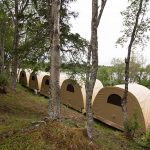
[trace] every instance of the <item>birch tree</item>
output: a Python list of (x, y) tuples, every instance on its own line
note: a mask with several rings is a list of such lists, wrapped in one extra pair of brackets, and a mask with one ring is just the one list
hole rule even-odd
[[(16, 89), (17, 70), (19, 59), (19, 53), (22, 53), (19, 50), (21, 43), (21, 42), (26, 38), (21, 35), (25, 35), (23, 33), (24, 28), (25, 20), (29, 18), (29, 17), (28, 18), (26, 13), (25, 15), (25, 11), (27, 11), (28, 6), (32, 4), (32, 3), (36, 3), (35, 0), (29, 1), (31, 0), (13, 0), (15, 1), (9, 0), (2, 0), (3, 5), (5, 5), (7, 12), (11, 17), (13, 24), (13, 41), (11, 53), (12, 67), (11, 73), (12, 75), (12, 89)], [(32, 16), (31, 15), (31, 12), (30, 14), (28, 16)]]
[[(4, 73), (4, 59), (6, 48), (6, 46), (7, 48), (9, 44), (7, 44), (11, 41), (10, 38), (11, 40), (11, 35), (9, 34), (11, 30), (11, 26), (12, 22), (10, 18), (9, 17), (8, 12), (7, 14), (6, 8), (2, 2), (0, 2), (0, 73)], [(5, 65), (6, 67), (6, 64)]]
[[(141, 47), (143, 50), (146, 45), (146, 43), (149, 38), (149, 37), (147, 34), (148, 29), (150, 29), (150, 21), (147, 15), (148, 11), (148, 8), (149, 0), (129, 0), (129, 5), (126, 10), (122, 12), (122, 14), (124, 18), (124, 24), (123, 24), (125, 28), (122, 32), (123, 32), (123, 36), (119, 38), (117, 42), (120, 44), (128, 43), (128, 49), (127, 47), (128, 53), (127, 51), (127, 56), (125, 59), (125, 91), (122, 100), (123, 121), (123, 122), (125, 129), (128, 122), (127, 103), (128, 91), (129, 75), (130, 59), (131, 53), (133, 49), (137, 49), (137, 46)], [(126, 131), (125, 132), (126, 136), (130, 137), (130, 131), (128, 130)]]
[(14, 26), (14, 36), (12, 48), (13, 49), (12, 56), (12, 89), (16, 89), (16, 83), (17, 75), (18, 59), (18, 54), (17, 52), (19, 44), (19, 13), (23, 13), (23, 11), (26, 7), (27, 4), (23, 6), (21, 10), (19, 10), (19, 1), (17, 0), (13, 1), (15, 2), (4, 0), (3, 1), (3, 3), (6, 7), (8, 11), (12, 18)]
[(3, 11), (0, 7), (0, 74), (3, 73), (4, 67), (4, 38), (5, 24), (6, 23), (5, 20), (5, 16)]
[(48, 2), (49, 12), (49, 24), (51, 28), (50, 31), (50, 60), (51, 64), (50, 75), (51, 73), (50, 80), (50, 90), (49, 107), (49, 117), (52, 119), (56, 120), (60, 118), (60, 88), (59, 84), (60, 72), (60, 23), (59, 25), (60, 17), (60, 0), (52, 0), (54, 1), (49, 0)]
[(18, 0), (15, 0), (15, 6), (14, 21), (14, 35), (13, 48), (14, 56), (12, 60), (12, 88), (15, 89), (16, 89), (16, 84), (17, 74), (18, 60), (18, 56), (16, 52), (18, 48), (19, 44), (19, 25), (18, 27), (19, 23), (18, 14), (19, 14), (18, 5)]
[(92, 0), (92, 12), (91, 29), (91, 35), (90, 44), (88, 50), (87, 66), (86, 81), (86, 107), (87, 125), (87, 134), (90, 139), (92, 139), (92, 132), (93, 120), (93, 116), (91, 102), (92, 98), (93, 90), (95, 83), (97, 74), (98, 66), (98, 43), (97, 30), (103, 13), (107, 0), (101, 0), (101, 4), (99, 12), (98, 11), (99, 7), (98, 4), (98, 0)]
[(0, 37), (0, 73), (2, 73), (4, 69), (4, 42), (3, 37)]

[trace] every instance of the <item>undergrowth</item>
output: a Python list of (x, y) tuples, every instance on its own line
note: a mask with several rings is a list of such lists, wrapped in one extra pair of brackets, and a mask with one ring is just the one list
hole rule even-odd
[(33, 123), (43, 119), (47, 115), (48, 103), (48, 99), (41, 96), (35, 94), (22, 86), (18, 85), (16, 92), (10, 90), (6, 95), (0, 95), (0, 138), (3, 133), (11, 132), (9, 131), (15, 131), (15, 133), (7, 137), (0, 139), (0, 150), (59, 150), (57, 149), (64, 150), (97, 150), (95, 149), (102, 150), (146, 150), (135, 142), (126, 139), (121, 131), (116, 130), (100, 122), (96, 121), (94, 124), (94, 135), (93, 142), (90, 142), (87, 138), (85, 129), (86, 117), (80, 113), (66, 107), (62, 105), (61, 108), (61, 114), (62, 114), (60, 122), (49, 122), (41, 126), (35, 130), (28, 132), (22, 132), (21, 133), (22, 129), (32, 127)]

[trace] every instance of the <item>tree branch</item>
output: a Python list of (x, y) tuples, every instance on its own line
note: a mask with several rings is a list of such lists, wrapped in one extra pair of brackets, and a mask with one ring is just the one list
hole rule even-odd
[(3, 0), (2, 1), (4, 5), (5, 3), (5, 5), (9, 12), (12, 18), (14, 23), (15, 23), (15, 19), (14, 15), (9, 6), (7, 2)]
[(97, 22), (97, 28), (99, 24), (103, 13), (103, 11), (105, 7), (107, 0), (101, 0), (101, 7), (98, 15)]
[(21, 10), (20, 8), (19, 15), (23, 14), (23, 12), (26, 8), (28, 5), (29, 0), (26, 0), (26, 1), (23, 7), (22, 8)]
[[(130, 42), (128, 49), (129, 52), (135, 39), (136, 30), (138, 25), (139, 17), (141, 12), (143, 1), (143, 0), (140, 1), (140, 2), (138, 11), (136, 17), (135, 23), (131, 37)], [(128, 56), (130, 55), (129, 53)]]

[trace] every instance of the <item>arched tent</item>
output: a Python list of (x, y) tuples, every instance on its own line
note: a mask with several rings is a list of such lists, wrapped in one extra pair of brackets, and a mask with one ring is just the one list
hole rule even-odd
[(29, 87), (29, 83), (30, 71), (26, 69), (21, 71), (20, 72), (19, 79), (19, 83), (24, 86), (27, 87)]
[[(66, 79), (62, 84), (61, 89), (61, 99), (62, 103), (67, 105), (81, 112), (85, 112), (85, 106), (86, 104), (85, 99), (86, 101), (85, 85), (82, 83), (80, 83), (74, 80), (70, 79)], [(103, 87), (102, 83), (98, 80), (96, 80), (96, 83), (94, 89), (92, 100), (93, 101), (97, 92)]]
[[(93, 103), (95, 98), (100, 89), (104, 88), (103, 87), (103, 85), (100, 80), (96, 79), (96, 80), (93, 91), (92, 100), (92, 105)], [(85, 85), (83, 85), (82, 88), (83, 97), (84, 101), (84, 109), (86, 105), (86, 94)]]
[[(50, 84), (49, 86), (50, 82), (49, 80), (50, 76), (51, 75), (46, 74), (48, 75), (46, 75), (43, 77), (41, 87), (40, 94), (45, 96), (48, 97), (49, 97), (49, 90)], [(60, 88), (62, 84), (65, 79), (67, 79), (67, 75), (61, 73), (60, 76)]]
[(33, 71), (30, 75), (29, 82), (29, 87), (30, 89), (40, 91), (41, 89), (42, 80), (45, 75), (47, 75), (47, 73), (45, 72), (40, 72), (40, 71), (36, 73), (34, 72)]
[(45, 75), (42, 80), (42, 81), (41, 87), (40, 94), (45, 96), (48, 97), (49, 97), (49, 88), (50, 86), (49, 85), (50, 81), (49, 80), (50, 76), (49, 75)]
[(19, 80), (21, 69), (19, 69), (21, 68), (17, 69), (17, 82), (19, 82)]
[[(123, 116), (121, 104), (122, 99), (124, 92), (124, 85), (118, 85), (114, 87), (106, 87), (100, 90), (95, 98), (94, 102), (93, 103), (93, 109), (94, 117), (99, 120), (109, 125), (117, 128), (123, 130)], [(131, 118), (132, 118), (134, 113), (136, 113), (138, 117), (138, 121), (143, 130), (144, 131), (148, 130), (148, 129), (150, 125), (150, 90), (143, 86), (133, 83), (135, 84), (129, 84), (128, 89), (128, 98), (127, 96), (128, 103), (127, 101), (128, 117)]]

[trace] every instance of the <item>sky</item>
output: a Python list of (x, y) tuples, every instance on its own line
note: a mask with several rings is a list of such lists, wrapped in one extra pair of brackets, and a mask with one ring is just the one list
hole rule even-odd
[[(122, 21), (122, 17), (120, 13), (122, 11), (126, 8), (128, 0), (108, 0), (106, 4), (100, 24), (98, 29), (99, 55), (99, 65), (111, 65), (111, 62), (113, 58), (119, 58), (123, 59), (126, 57), (127, 53), (127, 48), (123, 48), (120, 46), (116, 46), (116, 42), (118, 38), (119, 38), (121, 34), (120, 31), (123, 30)], [(90, 40), (91, 17), (91, 6), (92, 0), (77, 0), (77, 2), (72, 3), (71, 6), (71, 10), (75, 11), (79, 13), (79, 16), (75, 19), (73, 18), (71, 19), (72, 29), (71, 29), (73, 33), (79, 33), (84, 39)], [(146, 61), (146, 64), (150, 63), (150, 51), (149, 53), (150, 47), (150, 43), (149, 45), (144, 51), (140, 52), (143, 56)]]

